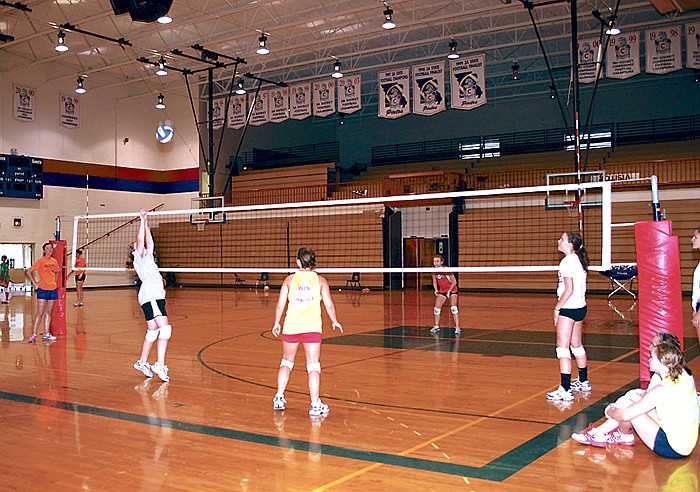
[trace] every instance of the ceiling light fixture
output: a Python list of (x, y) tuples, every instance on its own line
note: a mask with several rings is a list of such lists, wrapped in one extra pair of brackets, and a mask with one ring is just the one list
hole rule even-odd
[(164, 96), (161, 92), (158, 96), (158, 102), (155, 106), (156, 108), (161, 110), (166, 108), (166, 106), (164, 102)]
[(75, 88), (75, 92), (78, 94), (83, 94), (87, 92), (87, 89), (83, 86), (84, 80), (83, 76), (79, 76), (77, 79), (77, 83), (78, 83), (77, 87)]
[(173, 19), (167, 14), (165, 14), (157, 19), (157, 22), (161, 24), (167, 24), (171, 23)]
[(615, 14), (611, 13), (606, 20), (598, 10), (593, 10), (592, 14), (596, 19), (600, 21), (602, 25), (606, 28), (605, 33), (608, 35), (617, 35), (621, 33), (621, 31), (616, 23), (617, 19)]
[(241, 78), (239, 78), (237, 84), (237, 88), (234, 92), (238, 95), (243, 95), (247, 93), (247, 92), (244, 86), (244, 80)]
[(457, 51), (457, 43), (454, 39), (449, 42), (449, 51), (447, 55), (448, 60), (449, 59), (458, 59), (460, 56), (458, 52)]
[(518, 63), (516, 62), (515, 61), (511, 67), (512, 71), (512, 80), (516, 81), (520, 79), (520, 76), (519, 71), (520, 67)]
[(333, 78), (342, 78), (343, 74), (341, 70), (341, 65), (340, 61), (336, 60), (334, 63), (334, 71), (332, 75)]
[(383, 13), (385, 18), (381, 28), (389, 30), (392, 29), (397, 26), (396, 25), (392, 18), (393, 12), (391, 8), (387, 6)]
[(158, 62), (158, 68), (155, 72), (156, 75), (161, 76), (166, 76), (168, 73), (165, 67), (165, 58), (161, 57)]
[(555, 99), (556, 97), (556, 90), (554, 85), (550, 85), (550, 97), (551, 99)]
[(265, 55), (269, 53), (270, 51), (268, 47), (266, 45), (267, 38), (263, 32), (260, 36), (259, 39), (259, 46), (256, 51), (257, 53), (261, 55)]
[(58, 35), (58, 44), (54, 47), (55, 51), (60, 52), (64, 52), (68, 51), (68, 47), (65, 43), (65, 34), (63, 30), (59, 30)]

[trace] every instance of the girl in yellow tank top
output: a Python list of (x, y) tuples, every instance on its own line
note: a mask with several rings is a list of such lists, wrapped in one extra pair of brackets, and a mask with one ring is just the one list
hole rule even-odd
[[(300, 248), (296, 260), (299, 270), (286, 278), (281, 287), (276, 309), (276, 316), (272, 331), (276, 338), (282, 333), (283, 337), (283, 355), (278, 373), (278, 389), (273, 401), (273, 410), (285, 410), (286, 404), (284, 394), (294, 363), (299, 344), (303, 343), (305, 355), (311, 401), (309, 415), (314, 418), (322, 418), (329, 412), (329, 407), (320, 400), (320, 355), (322, 324), (320, 306), (322, 300), (331, 320), (333, 329), (343, 330), (336, 318), (335, 308), (330, 296), (330, 289), (326, 280), (314, 271), (316, 264), (315, 252), (307, 248)], [(286, 306), (287, 310), (283, 330), (280, 323)]]

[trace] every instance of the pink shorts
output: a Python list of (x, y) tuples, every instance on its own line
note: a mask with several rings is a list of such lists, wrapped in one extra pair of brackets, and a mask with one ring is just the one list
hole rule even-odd
[(283, 341), (289, 343), (322, 343), (322, 333), (318, 332), (305, 332), (307, 333), (291, 334), (283, 334), (282, 337)]

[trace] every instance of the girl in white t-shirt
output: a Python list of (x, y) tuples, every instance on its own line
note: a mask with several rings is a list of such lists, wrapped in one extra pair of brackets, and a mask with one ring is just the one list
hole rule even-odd
[[(587, 373), (587, 359), (585, 350), (582, 344), (582, 323), (587, 311), (585, 296), (586, 290), (587, 271), (589, 263), (589, 259), (580, 234), (575, 232), (564, 232), (558, 241), (558, 250), (565, 255), (559, 264), (557, 294), (558, 300), (554, 308), (553, 322), (556, 328), (556, 354), (559, 361), (561, 384), (555, 391), (545, 394), (549, 400), (560, 401), (570, 401), (574, 399), (572, 390), (585, 391), (590, 391), (591, 387)], [(572, 352), (576, 359), (579, 375), (577, 380), (571, 381), (572, 364), (571, 357)]]
[[(698, 339), (700, 340), (700, 264), (699, 262), (694, 271), (692, 289), (692, 306), (693, 310), (692, 323), (696, 330), (698, 335)], [(693, 249), (700, 249), (700, 226), (694, 232), (691, 241)]]

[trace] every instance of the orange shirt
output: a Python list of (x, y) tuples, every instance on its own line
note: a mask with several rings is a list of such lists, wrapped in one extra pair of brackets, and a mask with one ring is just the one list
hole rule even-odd
[(60, 271), (60, 266), (56, 259), (42, 256), (42, 257), (33, 264), (31, 268), (39, 274), (39, 284), (38, 288), (45, 290), (54, 290), (57, 288), (56, 273)]
[(76, 275), (81, 275), (85, 273), (86, 261), (82, 256), (76, 258), (74, 271)]

